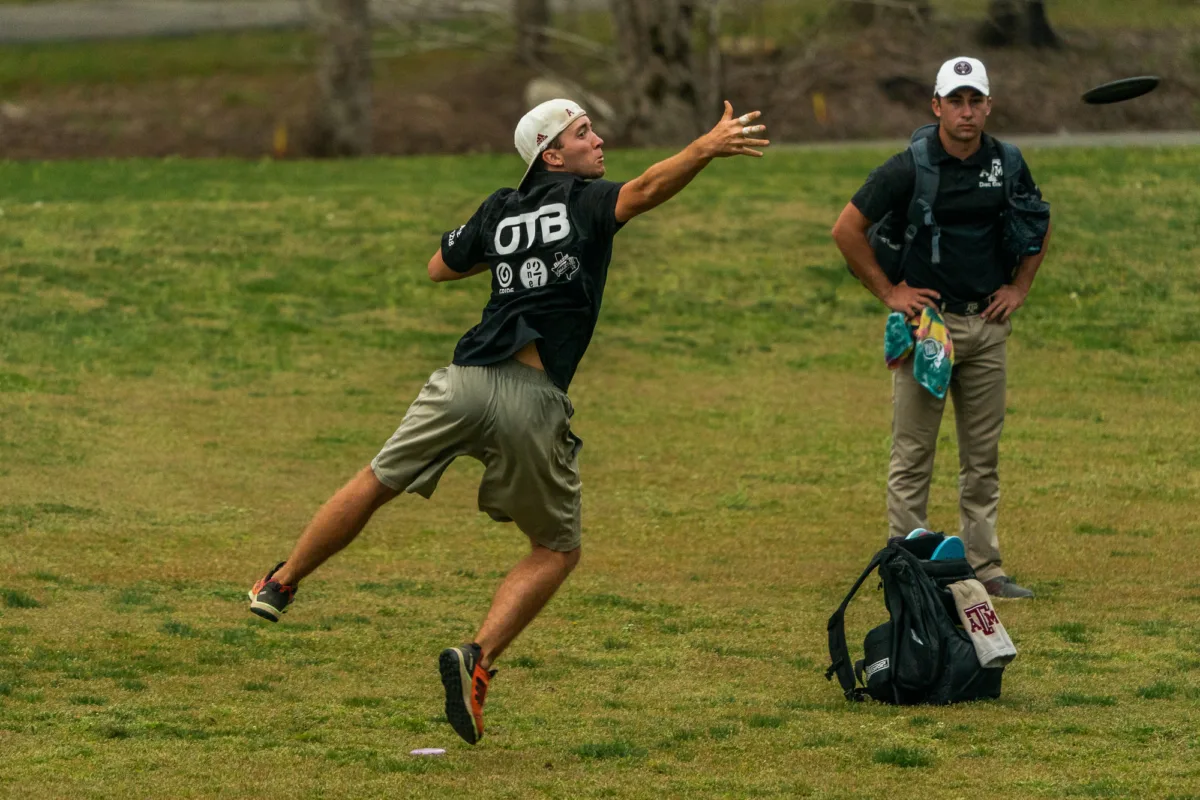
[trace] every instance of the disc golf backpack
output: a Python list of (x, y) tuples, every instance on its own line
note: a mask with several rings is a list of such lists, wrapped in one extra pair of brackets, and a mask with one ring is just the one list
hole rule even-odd
[[(915, 170), (914, 189), (905, 220), (897, 219), (891, 210), (867, 229), (867, 237), (879, 264), (888, 279), (895, 285), (904, 279), (904, 265), (915, 239), (923, 228), (928, 228), (931, 239), (931, 264), (940, 264), (940, 246), (941, 230), (932, 212), (939, 188), (940, 169), (930, 158), (930, 144), (938, 129), (938, 124), (929, 124), (916, 129), (912, 135), (908, 149), (912, 156)], [(994, 140), (1000, 152), (1004, 192), (1007, 202), (1003, 217), (1002, 249), (1008, 262), (1009, 278), (1022, 257), (1040, 252), (1049, 224), (1049, 205), (1039, 197), (1025, 192), (1016, 180), (1023, 163), (1020, 150), (1010, 143)]]
[[(894, 538), (874, 556), (827, 624), (831, 665), (825, 674), (827, 679), (837, 678), (848, 701), (867, 698), (898, 705), (932, 704), (937, 705), (980, 699), (994, 699), (1000, 696), (1003, 667), (982, 668), (969, 635), (959, 625), (954, 599), (947, 586), (958, 581), (976, 578), (966, 559), (929, 560), (933, 552), (945, 537), (939, 533), (912, 539)], [(844, 613), (861, 584), (878, 568), (889, 620), (867, 632), (864, 642), (864, 658), (852, 663), (845, 638)]]

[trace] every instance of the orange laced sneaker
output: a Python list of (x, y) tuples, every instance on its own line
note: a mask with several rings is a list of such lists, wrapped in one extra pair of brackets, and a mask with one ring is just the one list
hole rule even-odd
[(483, 707), (490, 681), (496, 670), (486, 671), (480, 664), (482, 656), (480, 645), (469, 643), (443, 650), (439, 657), (439, 669), (446, 694), (445, 711), (448, 720), (455, 731), (469, 744), (475, 744), (484, 736)]

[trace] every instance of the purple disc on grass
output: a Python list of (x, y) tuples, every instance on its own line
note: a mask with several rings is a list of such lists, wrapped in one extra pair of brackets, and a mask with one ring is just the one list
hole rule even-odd
[(440, 756), (445, 754), (445, 749), (439, 748), (419, 748), (411, 751), (410, 754), (416, 756)]

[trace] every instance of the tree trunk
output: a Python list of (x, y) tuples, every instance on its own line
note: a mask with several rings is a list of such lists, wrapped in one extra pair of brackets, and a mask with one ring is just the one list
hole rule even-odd
[(981, 43), (994, 46), (1013, 46), (1028, 43), (1035, 47), (1060, 47), (1061, 42), (1049, 24), (1045, 9), (1045, 0), (990, 0), (987, 20), (980, 31)]
[(626, 133), (634, 144), (661, 146), (688, 142), (702, 131), (700, 100), (692, 49), (692, 26), (695, 10), (693, 0), (611, 0), (618, 46), (628, 98), (625, 113)]
[(1046, 14), (1044, 0), (1028, 0), (1027, 15), (1028, 13), (1030, 42), (1035, 47), (1044, 47), (1057, 48), (1061, 47), (1061, 41), (1049, 24)]
[(878, 23), (886, 24), (891, 22), (904, 21), (928, 22), (932, 16), (932, 10), (928, 0), (910, 0), (906, 3), (890, 0), (882, 5), (872, 0), (843, 0), (843, 4), (848, 12), (851, 20), (860, 25), (866, 26)]
[(514, 17), (516, 23), (517, 51), (518, 58), (526, 64), (535, 65), (544, 62), (547, 48), (547, 38), (543, 30), (549, 27), (551, 21), (549, 0), (515, 0)]
[(314, 27), (318, 42), (317, 75), (319, 98), (313, 125), (311, 149), (313, 155), (326, 157), (359, 156), (370, 152), (372, 133), (371, 93), (371, 31), (368, 0), (314, 0)]
[(980, 32), (980, 38), (984, 44), (995, 46), (1013, 46), (1021, 40), (1023, 29), (1020, 10), (1018, 6), (1024, 0), (990, 0), (987, 15), (987, 19)]

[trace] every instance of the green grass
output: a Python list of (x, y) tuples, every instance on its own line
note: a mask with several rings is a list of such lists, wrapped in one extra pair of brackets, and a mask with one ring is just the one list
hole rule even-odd
[[(282, 773), (296, 795), (439, 797), (475, 784), (497, 797), (926, 797), (932, 784), (955, 796), (1072, 797), (1196, 795), (1195, 761), (1200, 586), (1189, 558), (1197, 543), (1200, 320), (1198, 155), (1194, 150), (1036, 150), (1028, 156), (1059, 220), (1052, 251), (1011, 339), (1000, 531), (1007, 566), (1040, 597), (998, 609), (1020, 650), (998, 703), (918, 710), (847, 704), (823, 677), (826, 620), (883, 537), (890, 384), (879, 353), (883, 314), (846, 273), (827, 236), (835, 214), (884, 152), (775, 152), (765, 162), (717, 162), (669, 206), (631, 224), (619, 235), (599, 330), (572, 388), (586, 490), (585, 557), (565, 588), (498, 664), (483, 743), (464, 747), (442, 720), (436, 652), (475, 631), (500, 576), (525, 550), (519, 534), (473, 511), (480, 466), (464, 460), (450, 469), (431, 503), (406, 497), (381, 511), (361, 538), (303, 585), (296, 605), (278, 626), (247, 615), (244, 590), (280, 558), (323, 499), (372, 456), (488, 296), (485, 280), (433, 286), (423, 273), (440, 233), (461, 223), (485, 194), (519, 174), (514, 156), (315, 163), (146, 161), (0, 164), (0, 787), (18, 796), (254, 796), (274, 790)], [(954, 426), (946, 425), (931, 498), (932, 525), (957, 525)], [(864, 589), (848, 613), (853, 644), (884, 616), (879, 594)], [(612, 177), (627, 178), (660, 154), (610, 154)], [(409, 757), (414, 747), (446, 747), (440, 760)]]
[[(300, 81), (312, 72), (317, 47), (311, 34), (304, 30), (213, 33), (177, 37), (12, 44), (0, 47), (0, 93), (21, 89), (44, 89), (75, 85), (133, 84), (177, 78), (205, 78), (220, 75), (225, 76), (294, 75)], [(427, 52), (405, 52), (415, 44), (412, 35), (384, 28), (375, 33), (374, 45), (380, 55), (374, 66), (377, 81), (415, 80), (480, 56), (479, 52), (462, 48)], [(234, 90), (224, 100), (230, 104), (259, 101), (253, 91), (239, 92)]]
[(203, 77), (215, 74), (243, 75), (285, 70), (308, 71), (307, 62), (313, 52), (311, 38), (307, 33), (287, 31), (209, 34), (183, 37), (6, 45), (0, 48), (0, 92), (21, 87), (48, 87), (72, 84), (96, 84), (129, 83), (181, 77)]

